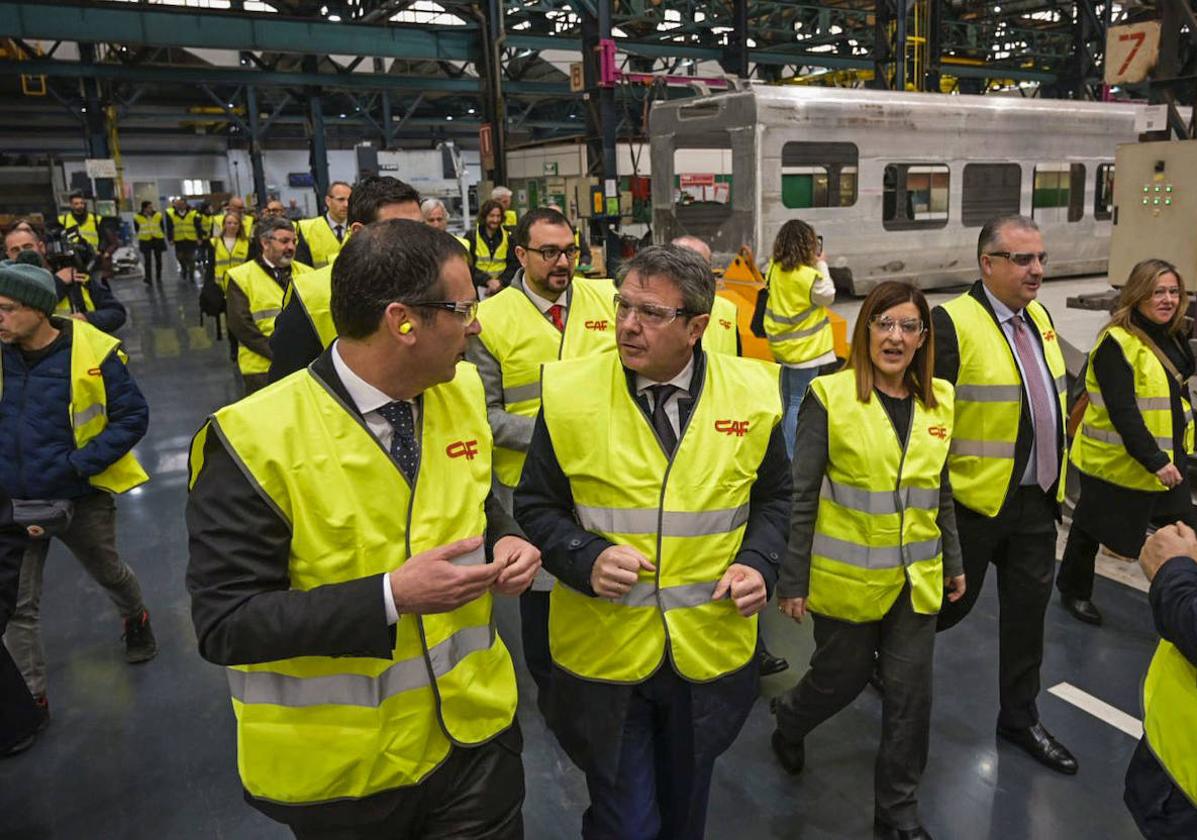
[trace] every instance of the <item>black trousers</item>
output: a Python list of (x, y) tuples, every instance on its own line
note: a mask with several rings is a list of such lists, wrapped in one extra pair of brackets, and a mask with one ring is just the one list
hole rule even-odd
[(982, 589), (989, 566), (994, 565), (998, 577), (999, 615), (999, 725), (1012, 728), (1027, 728), (1038, 722), (1037, 700), (1044, 643), (1044, 617), (1050, 599), (1055, 570), (1056, 526), (1056, 502), (1037, 486), (1019, 486), (998, 516), (989, 519), (957, 503), (955, 510), (967, 584), (966, 595), (953, 604), (945, 601), (937, 623), (941, 631), (954, 626), (970, 612)]
[(536, 591), (529, 589), (520, 595), (520, 611), (522, 644), (525, 663), (538, 688), (538, 702), (543, 705), (552, 667), (548, 634), (548, 624), (551, 592), (547, 591)]
[(815, 647), (810, 668), (799, 683), (778, 699), (775, 709), (782, 737), (795, 742), (853, 701), (866, 685), (878, 663), (884, 685), (881, 742), (875, 765), (875, 810), (885, 823), (900, 829), (912, 829), (920, 825), (917, 804), (917, 789), (928, 758), (936, 616), (916, 614), (912, 609), (908, 584), (881, 621), (857, 624), (819, 615), (813, 615)]
[(140, 248), (143, 260), (145, 277), (145, 282), (152, 285), (156, 276), (161, 284), (162, 274), (162, 256), (163, 248), (156, 246), (151, 243), (141, 243)]
[(180, 280), (187, 283), (194, 283), (194, 276), (198, 243), (193, 241), (181, 241), (174, 244), (176, 257), (180, 268)]
[(0, 754), (35, 732), (41, 720), (40, 715), (25, 681), (5, 646), (0, 643)]
[(305, 809), (305, 814), (292, 817), (260, 802), (250, 802), (273, 818), (286, 822), (299, 840), (495, 840), (523, 840), (522, 806), (525, 792), (521, 752), (522, 742), (517, 723), (511, 729), (478, 748), (453, 748), (444, 763), (418, 785), (352, 802), (341, 802)]

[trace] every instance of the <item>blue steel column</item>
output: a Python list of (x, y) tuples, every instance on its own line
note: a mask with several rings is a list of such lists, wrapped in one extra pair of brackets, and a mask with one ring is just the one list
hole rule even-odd
[[(617, 124), (614, 87), (601, 85), (599, 47), (601, 41), (612, 39), (612, 0), (596, 0), (594, 15), (587, 13), (581, 15), (584, 79), (588, 93), (587, 124), (588, 168), (590, 173), (597, 176), (604, 193), (604, 212), (606, 201), (606, 184), (609, 179), (618, 183), (616, 149), (616, 130)], [(619, 243), (613, 226), (619, 221), (604, 214), (600, 219), (592, 218), (590, 229), (592, 242), (601, 241), (605, 249), (607, 275), (612, 277), (619, 261)]]
[(246, 87), (246, 106), (248, 114), (248, 124), (250, 136), (249, 152), (253, 177), (253, 185), (259, 207), (264, 207), (267, 200), (266, 189), (266, 181), (264, 173), (261, 144), (261, 133), (256, 88), (252, 85)]
[[(110, 157), (104, 113), (98, 78), (85, 76), (81, 79), (87, 111), (85, 115), (86, 132), (85, 136), (89, 158), (100, 159)], [(96, 54), (95, 45), (91, 43), (78, 43), (82, 63), (90, 65), (95, 64)]]
[[(322, 104), (322, 89), (318, 87), (308, 87), (306, 91), (309, 107), (309, 119), (311, 131), (311, 172), (313, 176), (318, 206), (320, 213), (325, 213), (324, 198), (327, 193), (329, 181), (329, 172), (324, 118)], [(317, 69), (317, 61), (315, 56), (309, 55), (303, 58), (305, 72), (314, 73)]]
[(895, 67), (893, 89), (899, 91), (904, 91), (906, 87), (907, 37), (908, 4), (906, 0), (896, 0), (896, 22), (894, 44)]
[(505, 35), (503, 0), (487, 0), (481, 46), (482, 64), (482, 103), (485, 119), (491, 126), (494, 162), (494, 167), (491, 171), (491, 180), (497, 184), (506, 184), (507, 178), (506, 155), (506, 111), (502, 87), (502, 45)]

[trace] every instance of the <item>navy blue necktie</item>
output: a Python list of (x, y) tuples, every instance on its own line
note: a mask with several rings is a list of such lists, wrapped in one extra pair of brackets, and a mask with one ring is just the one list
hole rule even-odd
[(672, 455), (677, 443), (677, 435), (669, 418), (665, 407), (667, 401), (674, 392), (679, 390), (676, 386), (664, 384), (649, 386), (648, 390), (653, 394), (654, 402), (651, 418), (652, 424), (667, 454)]
[(410, 482), (414, 482), (418, 470), (419, 460), (419, 443), (415, 434), (414, 422), (411, 404), (405, 401), (393, 401), (378, 409), (379, 414), (393, 427), (393, 433), (390, 448), (390, 455)]

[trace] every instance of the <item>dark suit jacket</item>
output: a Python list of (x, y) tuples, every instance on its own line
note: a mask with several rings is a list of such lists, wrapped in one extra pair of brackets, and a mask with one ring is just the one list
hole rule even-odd
[(306, 367), (319, 357), (324, 350), (323, 343), (300, 301), (298, 294), (293, 293), (275, 322), (274, 331), (269, 340), (272, 355), (268, 377), (270, 382), (275, 382), (294, 372)]
[[(541, 412), (537, 417), (522, 476), (514, 495), (515, 516), (530, 540), (541, 549), (543, 566), (575, 590), (593, 596), (589, 575), (599, 554), (613, 543), (580, 527), (575, 518), (571, 488), (557, 458)], [(568, 754), (584, 771), (612, 778), (617, 773), (624, 721), (634, 686), (602, 684), (582, 679), (553, 668), (545, 716)], [(773, 432), (751, 493), (749, 517), (737, 562), (760, 571), (770, 592), (776, 583), (780, 561), (786, 548), (792, 481), (780, 423)], [(695, 754), (698, 761), (716, 756), (732, 742), (757, 694), (757, 671), (754, 661), (739, 671), (709, 683), (691, 685), (690, 713), (695, 721)], [(650, 423), (649, 405), (635, 395), (633, 374), (626, 370), (628, 387)], [(694, 381), (701, 381), (705, 366), (705, 353), (696, 348)], [(683, 427), (695, 403), (691, 400), (679, 401), (679, 416)], [(667, 658), (661, 667), (672, 667)]]
[[(956, 332), (954, 323), (943, 306), (937, 306), (931, 311), (934, 330), (935, 366), (935, 376), (957, 385), (960, 366), (959, 338)], [(1022, 391), (1022, 407), (1015, 447), (1015, 463), (1003, 506), (1008, 503), (1026, 470), (1033, 444), (1034, 431), (1031, 418), (1029, 397), (1024, 383)], [(982, 282), (978, 279), (968, 291), (969, 295), (980, 302), (992, 319), (996, 328), (1001, 331), (1001, 326), (983, 290)], [(1064, 416), (1058, 416), (1057, 421), (1057, 462), (1061, 458), (1065, 444)], [(1043, 349), (1043, 338), (1031, 319), (1027, 317), (1026, 321), (1041, 353)], [(1048, 495), (1054, 498), (1056, 492), (1054, 484)]]

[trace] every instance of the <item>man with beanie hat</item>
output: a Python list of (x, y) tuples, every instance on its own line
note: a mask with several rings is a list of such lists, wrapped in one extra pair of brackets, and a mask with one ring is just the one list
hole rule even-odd
[(30, 543), (23, 557), (16, 605), (4, 641), (36, 700), (46, 714), (46, 670), (38, 623), (43, 572), (51, 535), (59, 538), (107, 593), (123, 617), (127, 662), (144, 662), (156, 656), (157, 648), (136, 576), (116, 553), (114, 494), (125, 492), (149, 479), (130, 450), (144, 436), (148, 423), (148, 405), (128, 371), (120, 342), (87, 322), (53, 315), (57, 299), (53, 276), (42, 267), (6, 259), (0, 265), (0, 490), (14, 500), (17, 521), (45, 527), (44, 533)]

